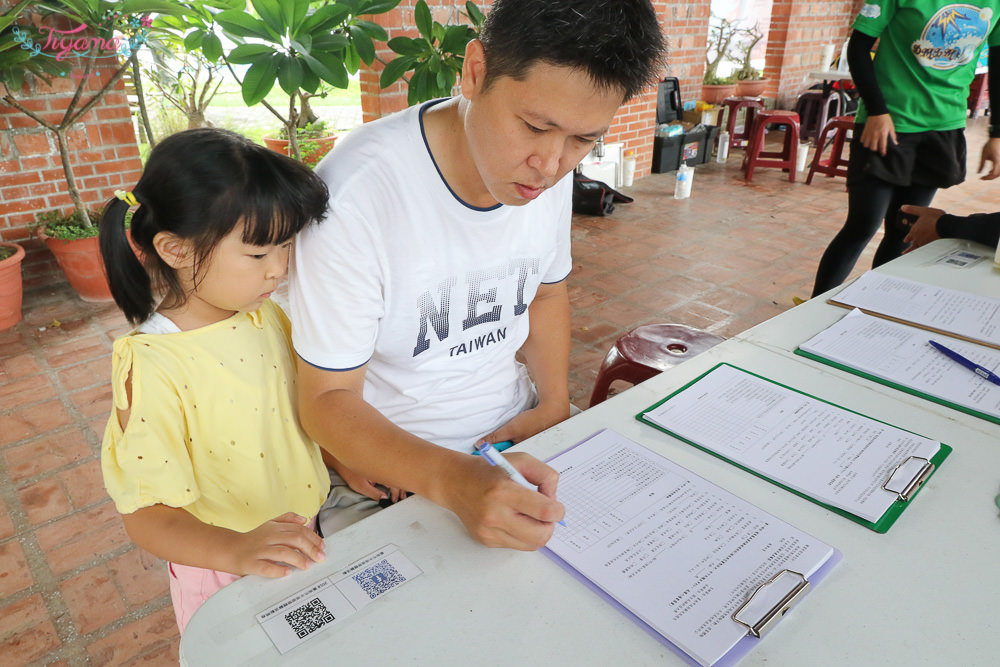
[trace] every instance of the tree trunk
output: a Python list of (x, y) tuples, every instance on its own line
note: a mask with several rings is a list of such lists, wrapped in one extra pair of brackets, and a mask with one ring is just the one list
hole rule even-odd
[(66, 129), (60, 127), (54, 131), (60, 155), (69, 194), (80, 217), (81, 222), (83, 226), (89, 228), (93, 226), (85, 205), (79, 192), (76, 185), (69, 154), (65, 135)]
[(129, 58), (131, 65), (132, 80), (136, 93), (141, 122), (145, 132), (150, 147), (155, 147), (156, 142), (149, 119), (143, 91), (141, 81), (141, 76), (139, 64), (137, 56), (137, 51), (133, 50)]
[(203, 111), (197, 110), (190, 110), (185, 112), (187, 117), (188, 125), (187, 124), (188, 129), (193, 129), (205, 127), (210, 127), (211, 123), (207, 120)]

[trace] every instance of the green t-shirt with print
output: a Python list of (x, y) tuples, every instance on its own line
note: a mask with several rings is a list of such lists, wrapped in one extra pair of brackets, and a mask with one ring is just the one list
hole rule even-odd
[[(965, 128), (967, 100), (979, 53), (985, 43), (992, 47), (1000, 45), (1000, 32), (997, 28), (1000, 0), (973, 0), (962, 3), (943, 3), (930, 0), (866, 0), (853, 26), (856, 30), (880, 39), (874, 60), (875, 75), (897, 132), (941, 131)], [(857, 122), (865, 122), (867, 113), (863, 101), (857, 115)]]

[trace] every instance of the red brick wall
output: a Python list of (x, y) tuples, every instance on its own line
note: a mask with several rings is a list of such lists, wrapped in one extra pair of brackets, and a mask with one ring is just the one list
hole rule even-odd
[[(0, 102), (0, 239), (21, 243), (27, 252), (22, 271), (26, 289), (64, 279), (52, 255), (34, 235), (33, 225), (35, 213), (58, 209), (68, 211), (72, 206), (54, 136), (18, 110)], [(69, 133), (69, 150), (77, 185), (85, 202), (98, 206), (112, 196), (115, 189), (129, 189), (141, 175), (141, 162), (123, 84), (120, 80), (107, 97), (77, 122)], [(72, 97), (77, 83), (72, 74), (82, 75), (82, 65), (76, 62), (70, 75), (53, 83), (51, 87), (39, 82), (26, 86), (15, 94), (15, 98), (47, 119), (59, 121)], [(109, 62), (95, 69), (101, 76), (91, 76), (85, 92), (93, 93), (116, 70), (115, 64)], [(10, 0), (0, 0), (0, 13), (10, 6)]]
[[(655, 0), (654, 4), (667, 42), (667, 69), (663, 75), (678, 77), (682, 102), (697, 100), (700, 95), (701, 85), (705, 64), (704, 54), (707, 43), (710, 8), (710, 0), (693, 0), (686, 2), (671, 2)], [(636, 178), (650, 173), (656, 120), (656, 90), (653, 86), (642, 95), (632, 100), (620, 109), (606, 137), (607, 142), (624, 142), (626, 151), (633, 150), (636, 158)]]

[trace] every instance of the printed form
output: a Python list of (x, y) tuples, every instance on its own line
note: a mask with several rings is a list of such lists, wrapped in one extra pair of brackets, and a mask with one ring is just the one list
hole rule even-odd
[(646, 413), (644, 417), (679, 437), (694, 443), (794, 490), (872, 522), (878, 521), (897, 499), (897, 494), (881, 488), (897, 467), (911, 456), (929, 459), (940, 450), (940, 443), (832, 405), (730, 366), (721, 365), (688, 387)]
[(1000, 386), (992, 383), (950, 359), (932, 347), (927, 341), (935, 340), (994, 373), (1000, 373), (1000, 351), (995, 349), (865, 314), (858, 310), (853, 310), (838, 322), (798, 347), (804, 351), (853, 369), (969, 409), (1000, 418)]
[(857, 308), (924, 327), (1000, 347), (1000, 299), (988, 297), (890, 276), (874, 271), (868, 271), (829, 300), (831, 303)]
[(546, 548), (657, 632), (700, 663), (709, 666), (723, 657), (746, 635), (748, 630), (730, 617), (757, 587), (786, 568), (809, 578), (837, 553), (825, 544), (611, 430), (604, 430), (548, 462), (560, 473), (559, 496), (566, 508), (565, 527), (558, 525)]

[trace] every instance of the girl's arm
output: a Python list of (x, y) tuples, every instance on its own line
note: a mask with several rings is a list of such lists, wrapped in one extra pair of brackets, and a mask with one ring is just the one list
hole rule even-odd
[(306, 526), (309, 520), (294, 513), (286, 513), (246, 533), (242, 533), (204, 523), (184, 509), (156, 504), (122, 516), (126, 531), (135, 543), (156, 556), (175, 563), (226, 572), (238, 575), (255, 574), (272, 578), (285, 576), (293, 568), (306, 569), (314, 562), (320, 562), (326, 557), (323, 540)]
[(848, 43), (847, 60), (854, 84), (865, 105), (868, 116), (861, 138), (862, 144), (868, 149), (885, 156), (890, 143), (897, 144), (893, 120), (889, 114), (885, 100), (876, 78), (870, 51), (878, 39), (855, 29), (852, 33)]

